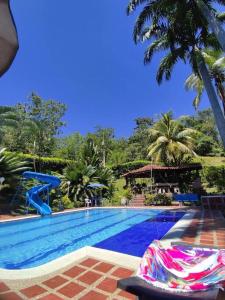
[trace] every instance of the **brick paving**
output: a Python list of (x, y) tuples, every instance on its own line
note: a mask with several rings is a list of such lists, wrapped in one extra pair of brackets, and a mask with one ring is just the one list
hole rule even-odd
[[(131, 276), (135, 274), (134, 270), (109, 263), (105, 261), (88, 257), (80, 261), (75, 263), (68, 268), (63, 270), (57, 274), (51, 275), (48, 278), (35, 280), (35, 284), (26, 286), (28, 285), (23, 286), (20, 282), (17, 289), (10, 281), (0, 282), (0, 300), (19, 300), (23, 299), (54, 300), (70, 299), (97, 300), (112, 299), (117, 300), (136, 299), (132, 294), (117, 289), (117, 280)], [(206, 210), (200, 210), (195, 213), (194, 217), (188, 228), (184, 228), (184, 232), (181, 240), (186, 243), (204, 246), (225, 248), (225, 219), (220, 211)]]
[(196, 213), (192, 221), (190, 226), (185, 230), (182, 237), (182, 241), (189, 244), (192, 244), (212, 247), (225, 248), (225, 219), (220, 211), (214, 210), (203, 210)]
[(128, 293), (121, 292), (121, 290), (117, 289), (117, 279), (124, 278), (132, 275), (136, 272), (133, 270), (92, 258), (86, 258), (75, 264), (69, 268), (45, 280), (40, 280), (36, 284), (20, 289), (21, 284), (18, 284), (18, 289), (14, 286), (11, 291), (10, 285), (10, 281), (5, 282), (0, 282), (0, 300), (11, 300), (32, 299), (47, 300), (74, 299), (91, 300), (118, 299), (116, 300), (129, 299), (135, 299), (135, 297)]

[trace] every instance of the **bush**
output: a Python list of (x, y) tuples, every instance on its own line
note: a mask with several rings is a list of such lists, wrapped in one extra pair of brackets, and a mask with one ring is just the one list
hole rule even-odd
[(68, 160), (59, 158), (51, 157), (39, 157), (35, 155), (19, 153), (11, 152), (7, 152), (8, 155), (10, 155), (10, 153), (13, 153), (20, 159), (28, 161), (30, 164), (31, 168), (33, 168), (34, 159), (38, 171), (43, 172), (55, 171), (56, 172), (62, 173), (62, 170), (72, 161)]
[(210, 188), (216, 188), (217, 192), (225, 192), (225, 166), (220, 166), (214, 167), (216, 166), (213, 166), (209, 167), (204, 167), (202, 171), (201, 172), (201, 177), (203, 182)]
[(61, 210), (74, 208), (74, 204), (69, 198), (66, 194), (65, 196), (64, 196), (60, 199), (61, 198), (57, 198), (52, 201), (52, 205), (53, 211), (61, 211)]
[(140, 160), (137, 161), (129, 162), (113, 166), (110, 168), (113, 170), (114, 174), (117, 178), (126, 173), (135, 169), (137, 169), (147, 165), (150, 164), (150, 161)]
[[(125, 180), (124, 178), (120, 178), (115, 181), (114, 187), (114, 191), (112, 195), (109, 200), (109, 204), (111, 205), (118, 206), (121, 204), (121, 198), (129, 196), (129, 192), (127, 192), (124, 188), (125, 184)], [(106, 201), (105, 203), (107, 203)]]
[(66, 209), (70, 209), (74, 207), (74, 203), (69, 199), (68, 195), (64, 195), (62, 198), (61, 202), (65, 210)]
[(144, 203), (146, 206), (155, 205), (166, 206), (171, 205), (172, 201), (172, 198), (167, 195), (163, 194), (147, 194)]

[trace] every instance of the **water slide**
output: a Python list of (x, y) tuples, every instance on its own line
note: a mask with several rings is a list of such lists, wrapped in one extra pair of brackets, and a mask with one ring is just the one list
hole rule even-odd
[[(48, 215), (52, 213), (51, 207), (50, 207), (48, 202), (50, 190), (55, 188), (59, 186), (60, 182), (61, 182), (59, 178), (55, 176), (45, 174), (34, 172), (27, 171), (23, 173), (23, 177), (27, 179), (35, 179), (41, 182), (42, 183), (38, 185), (33, 187), (29, 190), (26, 193), (26, 197), (28, 204), (35, 208), (41, 215)], [(41, 196), (43, 196), (44, 195), (48, 196), (47, 197), (47, 203), (42, 200)]]

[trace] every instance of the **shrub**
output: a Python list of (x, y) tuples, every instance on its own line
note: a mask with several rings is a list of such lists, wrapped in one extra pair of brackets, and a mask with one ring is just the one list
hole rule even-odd
[(112, 194), (111, 197), (108, 198), (108, 201), (104, 201), (104, 205), (110, 205), (117, 206), (121, 205), (121, 199), (124, 198), (131, 200), (131, 199), (133, 195), (130, 187), (126, 188), (125, 187), (125, 179), (123, 178), (119, 178), (121, 179), (118, 179), (114, 182), (113, 187), (114, 189)]
[(0, 179), (1, 177), (0, 188), (1, 193), (0, 196), (0, 200), (4, 199), (8, 201), (13, 194), (14, 194), (15, 190), (19, 183), (21, 176), (21, 174), (25, 171), (29, 169), (29, 164), (27, 161), (17, 157), (14, 153), (10, 153), (10, 154), (6, 152), (5, 148), (4, 148), (0, 150)]
[(53, 211), (60, 211), (64, 209), (70, 209), (74, 207), (74, 205), (72, 201), (71, 201), (67, 195), (63, 196), (60, 200), (60, 198), (57, 198), (52, 201), (52, 205)]
[(204, 167), (202, 171), (201, 172), (201, 177), (203, 182), (210, 188), (214, 187), (219, 192), (225, 192), (225, 166), (220, 166), (214, 167), (216, 166), (212, 166), (208, 167)]
[(70, 209), (74, 207), (74, 206), (73, 202), (69, 199), (68, 195), (65, 195), (63, 196), (61, 201), (64, 208), (65, 209)]
[(171, 205), (172, 199), (172, 198), (167, 195), (163, 194), (147, 194), (146, 197), (144, 204), (147, 206), (154, 205), (166, 206)]

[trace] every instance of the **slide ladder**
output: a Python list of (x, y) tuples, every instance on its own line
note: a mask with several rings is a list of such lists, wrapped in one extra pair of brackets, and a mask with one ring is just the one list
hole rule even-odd
[[(49, 196), (50, 190), (58, 187), (61, 181), (58, 177), (50, 175), (34, 172), (27, 171), (23, 173), (23, 177), (27, 179), (35, 179), (41, 182), (42, 183), (38, 185), (33, 187), (26, 192), (26, 199), (28, 206), (32, 206), (33, 207), (37, 210), (40, 215), (48, 215), (52, 213), (51, 207), (49, 205)], [(46, 195), (47, 201), (45, 202), (44, 203), (43, 199)]]

